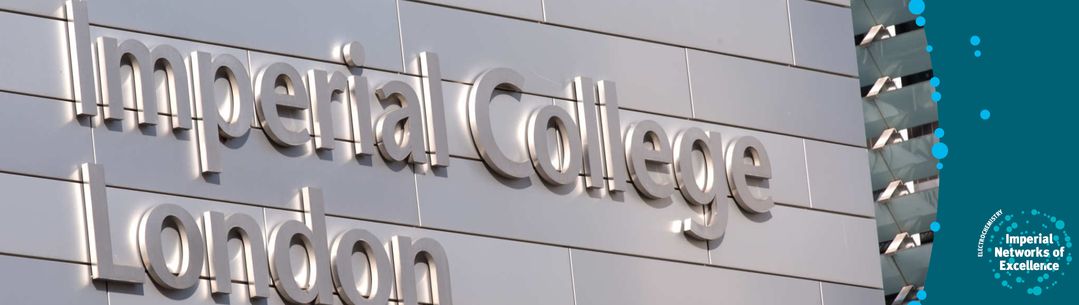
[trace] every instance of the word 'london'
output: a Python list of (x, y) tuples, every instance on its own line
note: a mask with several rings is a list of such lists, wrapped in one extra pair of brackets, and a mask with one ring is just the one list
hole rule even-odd
[[(82, 118), (97, 117), (100, 98), (104, 120), (124, 120), (123, 89), (133, 93), (139, 126), (159, 125), (155, 72), (165, 72), (165, 109), (174, 132), (195, 132), (199, 175), (216, 175), (224, 170), (218, 151), (226, 148), (222, 142), (248, 135), (255, 118), (273, 144), (287, 148), (314, 142), (315, 150), (335, 150), (332, 103), (345, 103), (357, 159), (377, 153), (388, 162), (404, 162), (423, 168), (448, 167), (449, 158), (438, 56), (428, 51), (419, 55), (422, 89), (401, 81), (388, 81), (370, 91), (366, 77), (313, 69), (304, 74), (284, 62), (271, 64), (252, 77), (238, 58), (225, 54), (214, 55), (196, 50), (185, 57), (173, 47), (164, 44), (148, 47), (139, 41), (89, 36), (86, 1), (68, 0), (66, 9), (76, 115)], [(490, 171), (509, 179), (526, 179), (534, 172), (548, 185), (575, 184), (582, 170), (587, 189), (625, 192), (629, 180), (643, 197), (655, 199), (671, 197), (677, 188), (688, 203), (706, 211), (697, 219), (680, 220), (682, 229), (689, 238), (709, 241), (721, 238), (726, 228), (729, 196), (747, 213), (765, 213), (775, 206), (767, 188), (771, 173), (769, 157), (758, 139), (747, 136), (731, 140), (724, 153), (720, 134), (691, 127), (680, 131), (671, 144), (665, 131), (656, 121), (644, 120), (630, 124), (623, 138), (614, 83), (578, 77), (573, 81), (577, 115), (550, 104), (530, 113), (525, 134), (530, 160), (514, 160), (495, 142), (489, 106), (495, 95), (522, 91), (524, 76), (509, 68), (492, 68), (475, 77), (466, 101), (469, 130), (477, 152)], [(139, 254), (151, 280), (162, 288), (180, 290), (196, 286), (204, 264), (210, 277), (211, 293), (231, 294), (228, 239), (242, 239), (248, 295), (254, 299), (267, 298), (270, 282), (286, 302), (332, 304), (335, 290), (346, 304), (385, 304), (389, 296), (391, 275), (396, 278), (397, 295), (405, 305), (417, 305), (415, 269), (420, 261), (428, 265), (433, 304), (452, 305), (448, 263), (442, 246), (434, 239), (394, 236), (387, 251), (378, 237), (360, 228), (346, 231), (330, 243), (326, 232), (321, 191), (313, 186), (301, 189), (305, 221), (288, 221), (274, 228), (265, 242), (262, 229), (250, 215), (206, 212), (199, 223), (183, 208), (170, 204), (158, 204), (143, 215), (137, 230)], [(138, 267), (118, 264), (113, 259), (102, 166), (84, 163), (82, 173), (93, 280), (140, 284), (145, 276)], [(178, 272), (169, 269), (160, 233), (163, 228), (174, 228), (179, 233), (182, 253)], [(297, 283), (288, 249), (297, 243), (307, 250), (313, 276), (305, 283)], [(366, 289), (360, 289), (351, 256), (358, 251), (366, 254), (371, 280)], [(341, 56), (350, 69), (363, 66), (365, 49), (355, 42), (342, 46)], [(399, 105), (372, 120), (371, 99)], [(287, 125), (282, 117), (301, 117), (310, 110), (310, 128)], [(214, 83), (227, 80), (229, 92), (219, 97)], [(132, 72), (130, 81), (124, 81), (121, 72), (127, 66)], [(552, 128), (558, 135), (553, 144), (548, 136)], [(670, 169), (663, 177), (655, 168)], [(94, 87), (96, 75), (100, 89)]]

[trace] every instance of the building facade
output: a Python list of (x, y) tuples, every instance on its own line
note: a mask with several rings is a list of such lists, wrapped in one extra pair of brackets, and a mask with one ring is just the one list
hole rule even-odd
[(932, 49), (927, 42), (924, 26), (926, 21), (911, 13), (908, 0), (867, 0), (851, 2), (856, 37), (860, 80), (863, 90), (867, 140), (879, 235), (882, 270), (887, 304), (904, 304), (913, 300), (924, 285), (932, 250), (933, 235), (932, 224), (936, 219), (940, 165), (932, 153), (932, 146), (938, 142), (938, 115), (933, 93), (940, 80), (934, 77), (930, 56)]
[(772, 0), (743, 1), (487, 0), (210, 1), (50, 0), (0, 2), (0, 143), (0, 190), (9, 198), (0, 219), (0, 301), (5, 304), (505, 304), (877, 304), (884, 296), (865, 128), (850, 6), (846, 1)]

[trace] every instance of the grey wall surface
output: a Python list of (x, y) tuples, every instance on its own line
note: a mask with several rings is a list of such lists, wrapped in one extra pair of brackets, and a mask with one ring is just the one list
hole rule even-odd
[[(88, 162), (104, 165), (117, 263), (140, 265), (133, 227), (146, 209), (168, 201), (195, 213), (210, 211), (256, 215), (264, 231), (287, 219), (300, 218), (299, 188), (313, 185), (325, 190), (330, 237), (351, 227), (369, 230), (385, 241), (398, 234), (438, 239), (450, 257), (454, 302), (466, 305), (534, 304), (539, 305), (631, 304), (858, 304), (882, 299), (880, 270), (850, 20), (850, 10), (843, 1), (743, 0), (616, 1), (612, 0), (486, 0), (172, 1), (88, 0), (92, 37), (134, 38), (148, 45), (169, 44), (184, 54), (197, 50), (237, 56), (251, 73), (275, 62), (287, 62), (302, 72), (312, 68), (349, 73), (337, 51), (344, 42), (361, 41), (368, 55), (362, 74), (374, 85), (396, 79), (419, 87), (417, 58), (422, 51), (436, 52), (441, 57), (451, 164), (440, 176), (376, 157), (357, 162), (349, 148), (317, 153), (311, 143), (290, 149), (275, 146), (255, 127), (242, 146), (221, 150), (225, 170), (219, 183), (208, 183), (193, 172), (198, 167), (193, 134), (172, 132), (168, 126), (138, 127), (131, 109), (122, 123), (75, 119), (63, 0), (0, 1), (0, 191), (7, 199), (0, 217), (0, 304), (213, 304), (228, 301), (211, 295), (206, 277), (192, 291), (168, 292), (148, 283), (138, 287), (120, 287), (91, 282), (78, 167)], [(499, 178), (481, 163), (467, 129), (464, 99), (478, 73), (493, 67), (511, 67), (523, 73), (526, 83), (520, 102), (497, 100), (493, 103), (497, 141), (521, 159), (527, 154), (521, 130), (526, 110), (552, 104), (574, 109), (572, 82), (575, 75), (618, 82), (622, 127), (644, 118), (659, 122), (673, 139), (676, 130), (692, 127), (721, 132), (726, 140), (746, 134), (759, 138), (771, 156), (774, 172), (771, 188), (778, 205), (767, 216), (749, 215), (732, 205), (726, 239), (711, 244), (687, 239), (677, 228), (678, 221), (698, 214), (678, 195), (654, 201), (631, 191), (617, 198), (585, 191), (583, 178), (573, 185), (550, 188), (535, 176), (518, 182)], [(337, 118), (337, 147), (353, 143), (343, 118)], [(248, 304), (241, 293), (232, 293), (230, 304)], [(266, 304), (283, 304), (274, 291)], [(243, 276), (234, 274), (234, 286), (242, 285)]]

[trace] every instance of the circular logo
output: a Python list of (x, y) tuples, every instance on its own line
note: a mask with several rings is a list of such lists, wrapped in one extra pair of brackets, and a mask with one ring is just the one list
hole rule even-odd
[(1070, 265), (1073, 259), (1071, 253), (1072, 239), (1066, 231), (1066, 224), (1064, 220), (1035, 209), (1012, 213), (999, 210), (987, 221), (979, 239), (978, 256), (986, 259), (991, 268), (991, 276), (1001, 287), (1012, 290), (1022, 291), (1029, 295), (1038, 296), (1054, 289), (1059, 289), (1060, 284), (1059, 279), (1064, 276), (1066, 267)]

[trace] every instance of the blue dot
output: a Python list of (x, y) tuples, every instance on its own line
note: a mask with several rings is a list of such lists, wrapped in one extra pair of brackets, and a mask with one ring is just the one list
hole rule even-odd
[(974, 56), (977, 57), (981, 57), (982, 53), (980, 50), (975, 50), (974, 52)]
[(934, 131), (934, 135), (938, 138), (942, 138), (944, 135), (944, 131), (943, 129), (938, 127)]
[(999, 279), (1001, 275), (998, 273), (994, 273), (994, 277), (995, 279)]
[(938, 162), (936, 166), (936, 167), (938, 170), (942, 170), (944, 166), (943, 163), (939, 162)]
[(1032, 288), (1031, 289), (1031, 293), (1036, 296), (1041, 295), (1042, 293), (1042, 289), (1040, 286), (1036, 286)]
[(935, 158), (940, 159), (944, 159), (948, 154), (949, 150), (946, 144), (939, 142), (932, 146), (932, 154)]
[(931, 45), (927, 45), (926, 48), (926, 52), (931, 53), (933, 50), (933, 46)]
[(923, 13), (925, 10), (925, 2), (922, 0), (911, 0), (908, 5), (908, 8), (911, 13), (915, 15), (919, 15)]
[(972, 37), (971, 35), (970, 41), (971, 45), (976, 46), (978, 46), (981, 42), (981, 38), (977, 35), (973, 35)]
[(931, 96), (932, 100), (935, 102), (939, 102), (942, 98), (942, 94), (939, 92), (933, 92)]
[(994, 226), (993, 228), (994, 232), (999, 232), (999, 228), (1001, 227), (998, 226)]
[(1003, 280), (1001, 283), (1001, 285), (1006, 287), (1007, 286), (1009, 285), (1007, 280)]
[(942, 81), (939, 79), (940, 78), (935, 76), (930, 79), (930, 83), (932, 87), (938, 87)]
[(980, 111), (980, 118), (983, 120), (987, 120), (990, 118), (991, 114), (989, 110), (988, 109), (984, 109)]
[(924, 26), (926, 22), (926, 18), (922, 16), (918, 16), (915, 21), (917, 26)]
[(1063, 220), (1059, 220), (1055, 222), (1055, 227), (1062, 230), (1065, 226), (1065, 222)]
[(932, 224), (931, 222), (930, 229), (934, 232), (936, 232), (940, 230), (941, 226), (939, 222), (935, 221)]
[(927, 297), (927, 293), (923, 290), (919, 290), (916, 295), (919, 300), (925, 300)]

